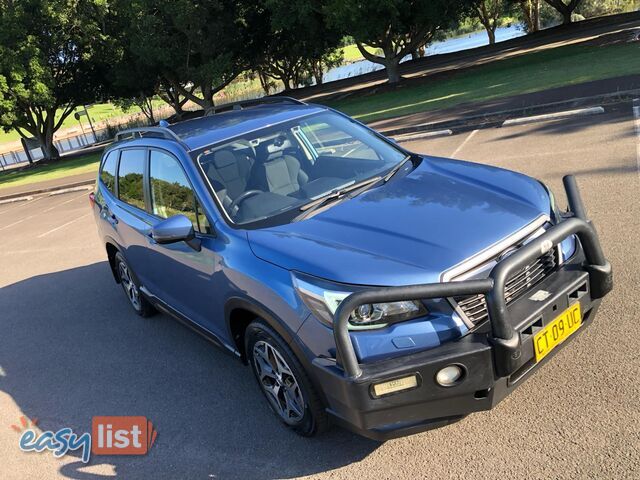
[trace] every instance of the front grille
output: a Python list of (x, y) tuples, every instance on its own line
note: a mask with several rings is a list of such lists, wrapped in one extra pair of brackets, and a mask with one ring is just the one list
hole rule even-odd
[[(512, 275), (508, 280), (505, 286), (505, 298), (507, 305), (524, 294), (554, 271), (558, 265), (558, 248), (554, 248), (538, 258), (533, 262)], [(470, 296), (456, 297), (454, 299), (458, 306), (466, 316), (473, 324), (477, 324), (488, 318), (488, 314), (486, 302), (484, 295), (479, 294)]]

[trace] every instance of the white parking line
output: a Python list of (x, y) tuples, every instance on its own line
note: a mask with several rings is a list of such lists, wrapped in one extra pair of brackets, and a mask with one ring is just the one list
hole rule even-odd
[(476, 129), (471, 132), (467, 137), (451, 155), (451, 157), (455, 158), (455, 157), (464, 147), (474, 136), (478, 133), (479, 129)]
[(85, 197), (88, 199), (88, 197), (84, 192), (82, 195), (78, 195), (74, 197), (73, 198), (57, 204), (53, 206), (42, 211), (41, 213), (45, 213), (50, 211), (61, 206), (72, 202), (78, 199)]
[(68, 226), (90, 215), (90, 213), (87, 213), (70, 221), (57, 227), (50, 230), (39, 235), (38, 236), (37, 238), (42, 238), (48, 235)]
[(35, 215), (30, 215), (10, 224), (0, 227), (0, 231), (4, 230), (19, 224), (33, 217)]
[(46, 197), (37, 197), (30, 200), (24, 202), (20, 202), (10, 208), (7, 208), (0, 211), (0, 215), (1, 215), (8, 212), (12, 212), (18, 209), (27, 205), (29, 205), (38, 201)]
[(633, 111), (635, 120), (634, 120), (636, 135), (636, 146), (637, 148), (636, 155), (638, 175), (640, 176), (640, 99), (635, 99), (633, 102)]

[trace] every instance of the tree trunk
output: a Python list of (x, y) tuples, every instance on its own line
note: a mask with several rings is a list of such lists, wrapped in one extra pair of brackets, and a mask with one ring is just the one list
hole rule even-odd
[(527, 26), (527, 30), (529, 33), (539, 31), (540, 29), (540, 0), (521, 0), (520, 4), (525, 20)]
[(282, 80), (284, 88), (284, 91), (287, 92), (292, 90), (292, 80), (290, 76), (283, 73)]
[(310, 64), (311, 66), (311, 72), (316, 83), (316, 85), (323, 85), (323, 79), (324, 71), (323, 64), (322, 60), (312, 60)]
[(391, 58), (387, 58), (384, 63), (389, 83), (394, 84), (399, 82), (402, 78), (399, 72), (399, 64), (401, 59), (398, 57), (393, 57)]
[(488, 27), (487, 32), (489, 39), (489, 43), (490, 45), (494, 45), (496, 43), (495, 26), (491, 28), (489, 28)]
[(183, 111), (182, 106), (180, 103), (171, 102), (170, 104), (171, 106), (174, 110), (176, 119), (181, 120), (184, 113), (184, 109)]
[(262, 88), (266, 96), (270, 94), (270, 89), (271, 87), (269, 79), (263, 72), (259, 70), (258, 73), (259, 80)]
[(565, 4), (563, 0), (545, 0), (546, 3), (556, 10), (562, 15), (563, 19), (563, 24), (566, 25), (572, 23), (572, 14), (575, 9), (579, 6), (582, 0), (571, 0), (569, 4)]
[(53, 142), (53, 132), (45, 132), (38, 136), (38, 140), (42, 151), (44, 156), (44, 160), (48, 161), (53, 160), (58, 160), (60, 157), (59, 152)]

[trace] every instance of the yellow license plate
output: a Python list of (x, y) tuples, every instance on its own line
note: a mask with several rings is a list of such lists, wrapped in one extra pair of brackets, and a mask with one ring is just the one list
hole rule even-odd
[(581, 316), (580, 303), (576, 303), (562, 313), (551, 322), (542, 330), (534, 336), (534, 347), (536, 362), (540, 361), (558, 345), (577, 330), (581, 324)]

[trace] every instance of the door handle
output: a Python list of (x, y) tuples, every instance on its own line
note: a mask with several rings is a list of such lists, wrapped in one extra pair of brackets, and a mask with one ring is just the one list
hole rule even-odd
[(106, 208), (103, 208), (102, 215), (110, 224), (114, 225), (114, 226), (118, 224), (118, 220), (116, 216), (110, 211), (108, 207), (104, 207)]

